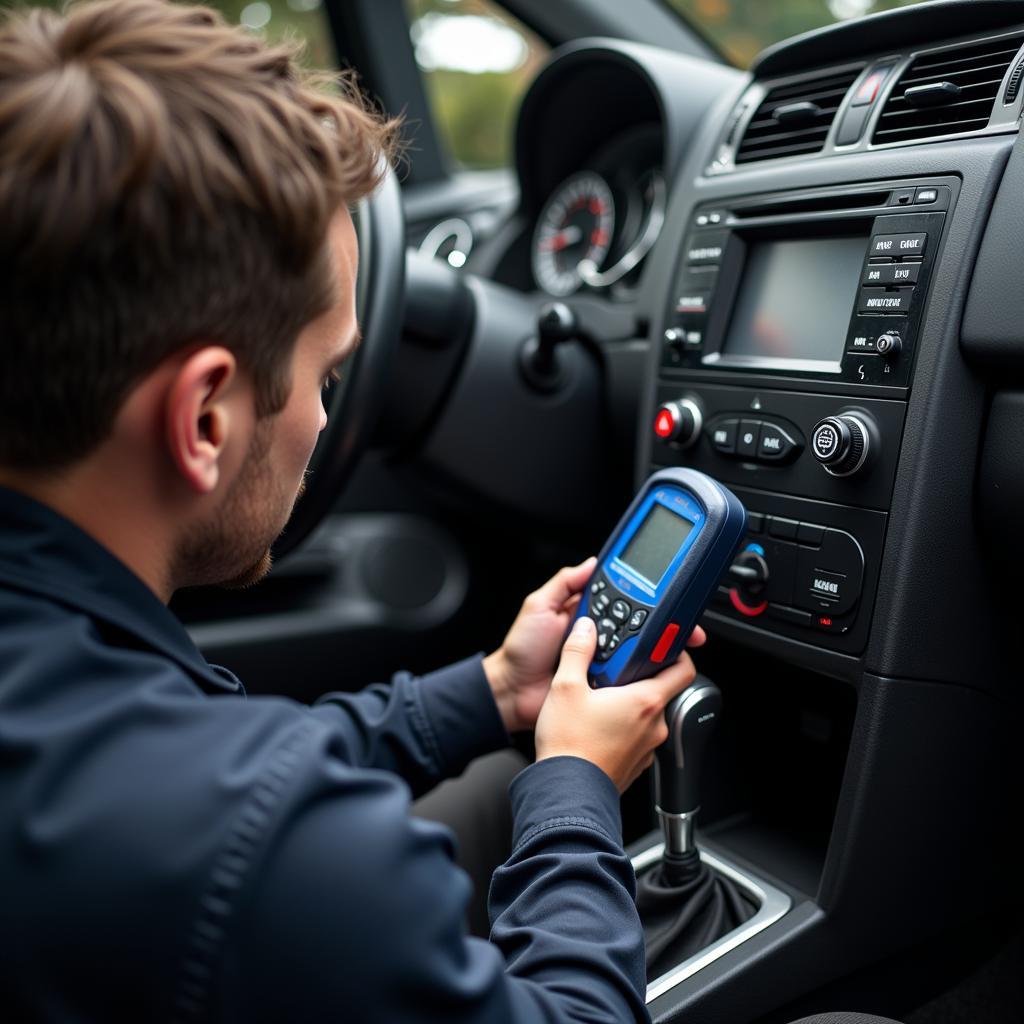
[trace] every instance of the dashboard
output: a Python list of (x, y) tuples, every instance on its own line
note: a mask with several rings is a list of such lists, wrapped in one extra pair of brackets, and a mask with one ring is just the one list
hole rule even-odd
[[(558, 511), (595, 480), (610, 481), (609, 454), (625, 443), (633, 488), (662, 466), (694, 466), (728, 483), (749, 511), (750, 531), (704, 618), (713, 640), (700, 665), (721, 684), (735, 719), (730, 764), (708, 798), (706, 840), (788, 894), (794, 909), (695, 980), (651, 979), (650, 1009), (672, 1020), (686, 1011), (739, 1020), (748, 994), (791, 968), (793, 995), (830, 979), (819, 944), (835, 943), (847, 972), (972, 917), (979, 891), (949, 883), (935, 857), (997, 898), (1007, 846), (998, 791), (1008, 766), (1007, 708), (1020, 705), (1012, 616), (998, 531), (1008, 532), (1023, 507), (1020, 436), (1024, 436), (1024, 291), (1019, 287), (1024, 149), (1018, 133), (1024, 100), (1024, 4), (949, 2), (902, 9), (810, 34), (766, 50), (749, 74), (615, 40), (583, 40), (557, 50), (524, 99), (517, 136), (518, 209), (476, 270), (519, 297), (501, 302), (529, 314), (554, 299), (572, 310), (581, 347), (562, 346), (569, 381), (556, 412), (550, 393), (515, 409), (529, 423), (508, 445), (553, 451), (558, 473), (538, 484), (536, 460), (513, 482), (517, 457), (501, 462), (504, 494)], [(440, 463), (472, 421), (452, 412), (433, 451)], [(486, 491), (489, 453), (462, 475)], [(503, 332), (494, 318), (483, 327), (496, 365)], [(486, 391), (480, 356), (465, 383)], [(957, 836), (943, 828), (955, 806)], [(517, 419), (506, 394), (503, 423)]]

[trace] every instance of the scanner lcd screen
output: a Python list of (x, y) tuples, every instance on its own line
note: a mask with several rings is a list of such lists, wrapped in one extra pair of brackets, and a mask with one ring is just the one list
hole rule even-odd
[(680, 548), (694, 527), (693, 523), (674, 513), (664, 506), (656, 503), (619, 556), (619, 560), (649, 581), (657, 585)]

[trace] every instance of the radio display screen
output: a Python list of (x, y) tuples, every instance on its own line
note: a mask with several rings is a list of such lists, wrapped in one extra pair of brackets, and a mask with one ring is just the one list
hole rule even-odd
[(769, 362), (811, 362), (821, 369), (839, 370), (868, 240), (864, 235), (821, 238), (749, 241), (745, 264), (732, 317), (719, 358), (722, 362), (750, 365)]

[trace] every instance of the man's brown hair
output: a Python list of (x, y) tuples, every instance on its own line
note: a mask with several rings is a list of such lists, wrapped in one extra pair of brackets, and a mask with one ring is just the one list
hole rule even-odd
[(289, 391), (286, 370), (297, 334), (333, 303), (335, 285), (326, 237), (334, 213), (375, 189), (396, 128), (370, 110), (348, 80), (308, 74), (295, 63), (296, 46), (270, 46), (207, 9), (151, 0), (101, 0), (70, 7), (63, 16), (39, 9), (12, 14), (0, 26), (0, 465), (21, 469), (57, 469), (83, 457), (104, 439), (132, 386), (174, 352), (208, 340), (228, 346), (254, 381), (261, 416), (282, 407)]

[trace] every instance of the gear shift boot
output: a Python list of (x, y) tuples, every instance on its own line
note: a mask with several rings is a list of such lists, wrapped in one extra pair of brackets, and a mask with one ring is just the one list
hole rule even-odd
[(681, 863), (659, 862), (639, 877), (637, 903), (644, 929), (648, 977), (654, 979), (709, 946), (753, 917), (760, 907), (753, 896), (730, 879), (714, 870), (701, 860), (694, 848)]

